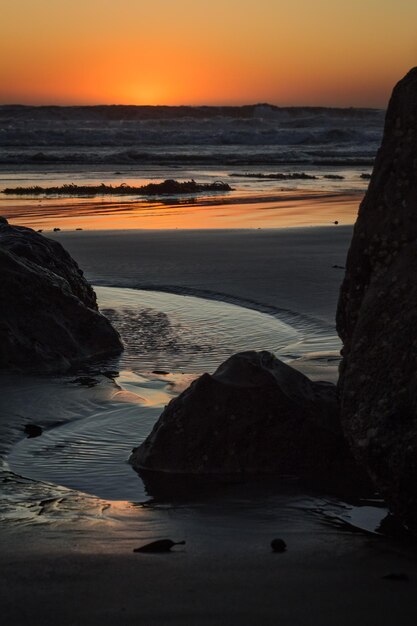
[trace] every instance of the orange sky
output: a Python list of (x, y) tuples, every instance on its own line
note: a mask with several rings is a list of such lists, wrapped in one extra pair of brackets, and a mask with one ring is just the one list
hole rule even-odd
[(119, 103), (124, 104), (233, 104), (263, 102), (285, 105), (385, 106), (393, 84), (411, 67), (417, 64), (417, 0), (70, 0), (10, 0), (2, 5), (0, 28), (0, 103), (67, 104)]

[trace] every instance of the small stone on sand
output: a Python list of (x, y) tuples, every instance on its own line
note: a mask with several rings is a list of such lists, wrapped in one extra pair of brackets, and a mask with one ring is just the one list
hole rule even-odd
[(382, 579), (396, 581), (400, 581), (404, 582), (409, 581), (409, 577), (407, 574), (403, 573), (396, 573), (392, 572), (394, 573), (389, 573), (381, 577), (384, 578)]
[(271, 541), (271, 547), (273, 551), (274, 552), (278, 553), (282, 553), (286, 551), (287, 547), (287, 546), (284, 540), (280, 538), (276, 538)]
[(28, 438), (34, 438), (40, 436), (43, 432), (41, 427), (37, 425), (32, 424), (28, 424), (24, 426), (24, 431), (28, 436)]

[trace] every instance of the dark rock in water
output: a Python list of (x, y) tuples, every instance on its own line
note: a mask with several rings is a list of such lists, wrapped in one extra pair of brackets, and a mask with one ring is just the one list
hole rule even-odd
[(53, 232), (59, 232), (62, 230), (60, 228), (56, 227), (53, 229)]
[(347, 260), (346, 273), (340, 294), (337, 315), (337, 328), (344, 345), (339, 387), (342, 401), (341, 415), (343, 427), (357, 458), (366, 468), (391, 509), (413, 532), (417, 533), (417, 250), (417, 68), (413, 68), (394, 89), (387, 113), (383, 141), (377, 156), (368, 191), (360, 207)]
[(310, 381), (307, 377), (278, 360), (269, 352), (243, 352), (233, 356), (223, 363), (213, 375), (204, 374), (177, 398), (173, 399), (165, 409), (151, 433), (142, 445), (135, 449), (130, 459), (131, 464), (138, 470), (214, 476), (260, 474), (270, 473), (329, 479), (343, 476), (353, 485), (361, 473), (357, 469), (345, 443), (340, 427), (335, 385), (328, 383)]
[(402, 525), (397, 516), (388, 513), (380, 522), (376, 530), (379, 533), (386, 536), (399, 540), (405, 540), (410, 542), (413, 538), (408, 530)]
[(32, 424), (28, 424), (24, 426), (24, 431), (28, 436), (28, 438), (34, 438), (40, 436), (43, 432), (41, 427), (37, 425)]
[(273, 551), (274, 552), (278, 553), (282, 553), (286, 551), (287, 550), (287, 546), (284, 540), (279, 538), (276, 538), (271, 541), (271, 547)]
[(95, 386), (100, 383), (99, 382), (98, 380), (88, 376), (82, 376), (70, 381), (73, 384), (77, 384), (83, 386), (91, 387)]
[(142, 553), (159, 553), (168, 552), (176, 545), (185, 545), (186, 542), (184, 541), (175, 542), (169, 539), (164, 539), (162, 540), (158, 540), (145, 545), (140, 547), (133, 550), (133, 552)]
[(104, 370), (106, 371), (102, 371), (98, 372), (98, 373), (107, 378), (111, 380), (113, 380), (118, 377), (120, 376), (119, 371), (111, 370)]
[(58, 242), (50, 240), (30, 229), (11, 225), (4, 221), (0, 222), (0, 368), (18, 368), (33, 369), (41, 367), (64, 368), (86, 359), (119, 353), (123, 348), (118, 334), (107, 319), (99, 313), (95, 294), (77, 264)]
[(362, 173), (360, 176), (360, 178), (366, 180), (370, 180), (371, 178), (371, 174), (367, 173)]

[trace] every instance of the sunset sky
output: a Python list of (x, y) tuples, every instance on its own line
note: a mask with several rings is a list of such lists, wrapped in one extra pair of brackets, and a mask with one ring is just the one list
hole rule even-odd
[(417, 0), (79, 0), (11, 0), (2, 4), (0, 28), (0, 103), (65, 104), (234, 104), (264, 102), (285, 105), (385, 106), (393, 84), (417, 62)]

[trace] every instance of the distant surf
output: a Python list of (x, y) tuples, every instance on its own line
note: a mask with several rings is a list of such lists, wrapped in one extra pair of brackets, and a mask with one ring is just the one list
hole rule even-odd
[(63, 163), (92, 164), (97, 163), (176, 164), (180, 163), (231, 164), (294, 163), (367, 165), (371, 164), (382, 135), (384, 111), (373, 109), (298, 107), (283, 108), (270, 105), (254, 105), (239, 107), (188, 107), (104, 106), (80, 107), (37, 107), (10, 105), (0, 107), (1, 146), (0, 151), (0, 164)]

